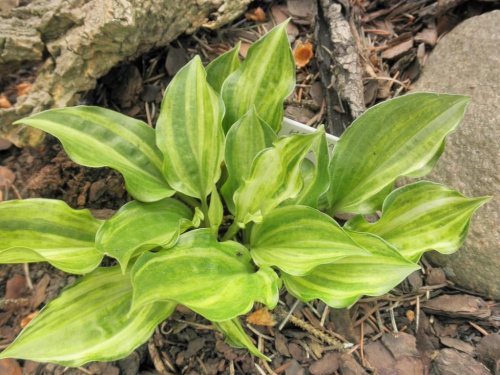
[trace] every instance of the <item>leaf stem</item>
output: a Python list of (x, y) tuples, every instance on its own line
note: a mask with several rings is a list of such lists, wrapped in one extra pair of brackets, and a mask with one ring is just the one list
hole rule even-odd
[(201, 210), (204, 216), (203, 223), (206, 228), (210, 228), (210, 223), (209, 216), (208, 212), (209, 210), (207, 202), (207, 198), (206, 197), (202, 199), (201, 208)]
[(222, 241), (227, 241), (233, 239), (240, 229), (240, 227), (236, 221), (234, 221), (228, 229), (223, 238)]
[(197, 207), (199, 208), (201, 207), (201, 203), (196, 199), (179, 192), (177, 192), (176, 195), (176, 197), (193, 208)]

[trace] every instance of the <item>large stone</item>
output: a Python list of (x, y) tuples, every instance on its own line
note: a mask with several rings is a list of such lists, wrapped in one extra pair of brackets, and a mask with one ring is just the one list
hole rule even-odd
[(493, 199), (477, 211), (472, 219), (468, 239), (462, 248), (454, 254), (446, 256), (432, 252), (429, 256), (432, 262), (452, 269), (454, 275), (451, 279), (463, 287), (500, 299), (500, 218), (500, 11), (494, 11), (466, 20), (440, 41), (426, 63), (422, 76), (414, 86), (414, 91), (427, 91), (469, 95), (471, 99), (464, 121), (457, 131), (447, 139), (445, 151), (433, 172), (426, 178), (453, 187), (468, 197), (493, 196)]

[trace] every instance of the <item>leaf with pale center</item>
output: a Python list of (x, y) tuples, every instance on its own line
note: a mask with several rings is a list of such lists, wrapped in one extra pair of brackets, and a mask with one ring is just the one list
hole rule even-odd
[(280, 282), (275, 272), (269, 268), (261, 268), (256, 273), (251, 263), (250, 254), (244, 246), (236, 242), (230, 241), (218, 243), (209, 229), (198, 229), (181, 235), (178, 242), (173, 248), (155, 253), (145, 253), (140, 256), (132, 270), (132, 279), (134, 287), (134, 297), (132, 313), (137, 309), (157, 301), (172, 300), (189, 308), (210, 320), (217, 321), (228, 320), (248, 312), (255, 301), (263, 303), (273, 309), (278, 301), (278, 289)]
[(249, 177), (244, 181), (244, 185), (240, 186), (234, 195), (235, 209), (235, 222), (242, 227), (251, 221), (258, 222), (262, 220), (262, 216), (287, 199), (297, 196), (303, 187), (303, 183), (300, 171), (300, 166), (313, 144), (324, 135), (324, 129), (322, 128), (314, 133), (307, 135), (295, 135), (279, 139), (274, 142), (274, 147), (265, 150), (258, 154), (253, 163)]
[(228, 178), (221, 190), (222, 195), (230, 212), (235, 213), (235, 207), (233, 199), (234, 192), (243, 184), (245, 179), (249, 177), (253, 161), (258, 153), (267, 148), (271, 147), (277, 137), (273, 130), (258, 116), (253, 106), (242, 118), (233, 125), (227, 134), (225, 148), (225, 161), (228, 172)]
[(224, 114), (224, 105), (218, 94), (214, 91), (206, 81), (206, 73), (198, 55), (179, 71), (167, 88), (162, 104), (156, 128), (157, 136), (157, 145), (164, 155), (163, 171), (169, 184), (177, 191), (192, 197), (198, 198), (204, 201), (219, 178), (221, 171), (220, 167), (223, 160), (224, 146), (224, 133), (221, 126), (222, 118)]
[(210, 197), (210, 204), (208, 210), (208, 215), (210, 227), (214, 236), (217, 237), (219, 228), (222, 222), (224, 213), (224, 208), (215, 184)]
[(199, 225), (199, 219), (192, 213), (190, 209), (180, 202), (171, 198), (151, 203), (143, 203), (136, 201), (130, 202), (125, 205), (110, 219), (105, 222), (96, 234), (96, 246), (99, 251), (118, 260), (124, 273), (130, 259), (145, 251), (160, 247), (168, 248), (175, 244), (180, 234), (188, 229)]
[(419, 177), (430, 172), (443, 151), (445, 137), (456, 129), (463, 117), (469, 98), (463, 96), (426, 93), (418, 93), (403, 96), (377, 105), (369, 109), (352, 124), (340, 138), (335, 147), (330, 165), (331, 184), (328, 193), (330, 208), (329, 213), (346, 212), (364, 214), (373, 213), (380, 208), (386, 196), (390, 193), (394, 181), (400, 176)]
[(308, 159), (304, 159), (301, 165), (301, 173), (303, 180), (303, 187), (301, 191), (296, 197), (286, 200), (282, 205), (303, 205), (318, 209), (318, 202), (321, 196), (327, 192), (330, 183), (329, 172), (329, 153), (326, 135), (316, 140), (316, 141), (311, 148), (314, 155), (314, 163)]
[(370, 252), (357, 243), (329, 216), (309, 207), (303, 206), (285, 206), (273, 210), (265, 216), (261, 224), (253, 224), (250, 245), (252, 258), (258, 266), (269, 266), (276, 267), (289, 274), (299, 276), (308, 274), (316, 267), (323, 264), (334, 263), (347, 256), (370, 256)]
[(228, 76), (241, 66), (238, 56), (241, 45), (241, 40), (234, 48), (227, 52), (221, 55), (213, 61), (206, 67), (207, 77), (207, 81), (216, 92), (220, 94), (223, 83)]
[(412, 261), (418, 262), (423, 253), (430, 250), (435, 250), (444, 254), (450, 254), (456, 251), (464, 242), (467, 235), (471, 217), (476, 210), (491, 198), (486, 197), (480, 198), (468, 198), (456, 191), (441, 185), (425, 181), (421, 181), (398, 189), (391, 193), (383, 203), (382, 216), (376, 223), (369, 223), (361, 216), (357, 216), (346, 223), (346, 227), (355, 231), (372, 233), (382, 238), (396, 247), (403, 256)]
[(231, 346), (237, 348), (244, 348), (248, 349), (251, 353), (257, 357), (265, 360), (270, 361), (270, 359), (259, 351), (252, 342), (244, 330), (238, 318), (237, 317), (230, 320), (218, 322), (212, 322), (215, 328), (221, 332), (226, 335), (226, 342)]
[(247, 56), (239, 68), (226, 79), (222, 87), (222, 95), (226, 108), (226, 112), (223, 122), (223, 130), (227, 133), (232, 125), (238, 121), (245, 113), (255, 106), (259, 116), (277, 133), (281, 127), (281, 123), (283, 119), (283, 100), (291, 94), (295, 86), (295, 63), (286, 32), (287, 21), (276, 27), (251, 46), (248, 51)]
[(50, 110), (38, 113), (17, 122), (40, 129), (53, 135), (61, 141), (69, 157), (78, 164), (90, 167), (110, 167), (122, 173), (125, 180), (127, 191), (138, 200), (146, 202), (156, 201), (174, 194), (174, 190), (168, 185), (162, 172), (163, 157), (155, 142), (155, 132), (143, 122), (107, 109), (96, 107), (82, 107), (76, 107)]
[(42, 262), (48, 262), (57, 268), (69, 273), (82, 274), (92, 271), (100, 264), (103, 256), (95, 247), (95, 236), (102, 222), (92, 217), (88, 210), (74, 210), (62, 201), (45, 199), (28, 199), (7, 201), (0, 203), (0, 264)]
[(111, 361), (126, 357), (136, 348), (149, 339), (157, 325), (171, 315), (177, 305), (172, 302), (157, 302), (135, 310), (131, 316), (127, 317), (132, 302), (132, 286), (129, 273), (123, 275), (118, 266), (109, 268), (100, 268), (78, 280), (71, 286), (63, 290), (60, 296), (48, 304), (25, 328), (10, 347), (0, 354), (0, 358), (15, 358), (43, 362), (48, 362), (75, 367), (91, 361)]
[(297, 298), (303, 301), (308, 301), (318, 298), (333, 308), (343, 308), (351, 305), (362, 295), (376, 296), (386, 293), (402, 281), (411, 273), (419, 268), (419, 266), (407, 260), (392, 246), (380, 238), (371, 234), (346, 231), (355, 241), (371, 252), (371, 256), (352, 256), (343, 258), (334, 263), (319, 266), (315, 268), (307, 276), (292, 276), (282, 271), (281, 276), (288, 291)]

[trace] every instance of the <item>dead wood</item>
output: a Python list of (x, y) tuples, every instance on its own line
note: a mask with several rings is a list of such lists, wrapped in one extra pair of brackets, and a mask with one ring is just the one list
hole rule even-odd
[(332, 134), (339, 135), (346, 129), (353, 120), (365, 111), (364, 96), (364, 89), (362, 79), (362, 66), (360, 62), (359, 53), (349, 23), (342, 13), (342, 6), (340, 2), (325, 0), (318, 0), (317, 5), (315, 31), (315, 38), (318, 44), (316, 51), (322, 81), (326, 88), (326, 104), (328, 115), (328, 129)]
[(78, 102), (79, 93), (94, 88), (98, 79), (104, 75), (119, 62), (136, 58), (151, 49), (167, 45), (183, 33), (192, 33), (201, 27), (217, 28), (233, 20), (244, 12), (251, 0), (165, 0), (35, 0), (26, 7), (14, 8), (6, 15), (0, 15), (0, 77), (18, 66), (40, 64), (34, 87), (28, 94), (18, 97), (17, 103), (10, 108), (0, 110), (0, 136), (17, 145), (37, 145), (42, 139), (41, 133), (20, 126), (12, 127), (12, 122), (42, 110), (73, 105)]

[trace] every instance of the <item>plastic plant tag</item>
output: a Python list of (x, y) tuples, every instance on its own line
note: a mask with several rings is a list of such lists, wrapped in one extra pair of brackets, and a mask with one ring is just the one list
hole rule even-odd
[[(284, 117), (281, 129), (278, 134), (279, 137), (300, 134), (304, 135), (313, 133), (317, 129), (291, 119)], [(330, 155), (335, 145), (339, 138), (333, 135), (326, 133), (326, 137), (329, 151)], [(311, 151), (306, 157), (313, 162), (315, 162), (315, 154)]]

